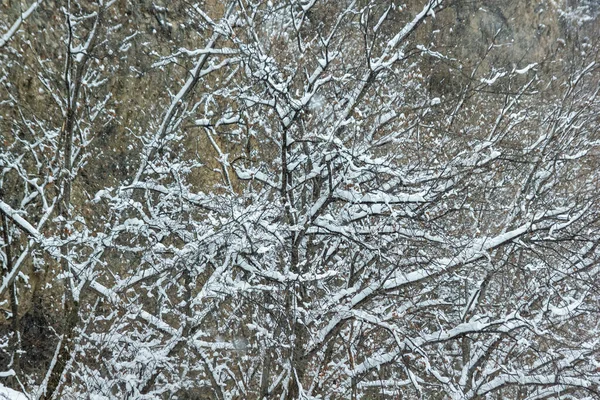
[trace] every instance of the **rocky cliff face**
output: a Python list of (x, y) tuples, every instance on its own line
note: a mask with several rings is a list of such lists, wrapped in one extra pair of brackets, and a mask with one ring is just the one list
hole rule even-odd
[[(547, 72), (556, 69), (565, 68), (568, 60), (589, 50), (591, 41), (598, 32), (598, 26), (596, 22), (597, 6), (588, 2), (524, 1), (458, 1), (449, 4), (447, 8), (428, 23), (427, 29), (422, 29), (416, 40), (455, 61), (441, 62), (432, 62), (431, 78), (430, 85), (441, 93), (447, 90), (451, 93), (457, 90), (456, 84), (462, 70), (471, 71), (475, 66), (479, 66), (475, 78), (481, 78), (500, 70), (520, 69), (534, 63)], [(441, 64), (453, 64), (454, 72)]]
[[(486, 1), (452, 1), (413, 36), (413, 42), (445, 55), (446, 61), (431, 59), (423, 61), (423, 71), (433, 92), (441, 94), (456, 91), (462, 74), (480, 64), (477, 78), (483, 77), (493, 69), (522, 68), (534, 62), (546, 69), (585, 50), (598, 30), (595, 18), (599, 8), (593, 1), (506, 1), (502, 0)], [(156, 62), (178, 48), (193, 48), (205, 28), (196, 26), (186, 4), (149, 2), (121, 2), (106, 19), (113, 27), (105, 53), (100, 58), (110, 74), (105, 89), (109, 94), (113, 119), (97, 129), (97, 158), (89, 162), (85, 173), (101, 180), (121, 179), (132, 173), (127, 158), (136, 155), (128, 153), (127, 147), (133, 145), (128, 129), (134, 129), (138, 133), (149, 128), (149, 116), (162, 111), (156, 104), (167, 100), (166, 94), (175, 81), (184, 77), (190, 65), (168, 65), (157, 67)], [(40, 66), (35, 64), (34, 57), (42, 57), (53, 75), (50, 79), (59, 81), (64, 61), (64, 19), (60, 2), (48, 2), (37, 8), (26, 21), (4, 52), (4, 64), (9, 68), (5, 74), (13, 83), (10, 91), (5, 90), (6, 104), (10, 92), (27, 103), (35, 112), (49, 112), (54, 106), (39, 80)], [(2, 31), (7, 32), (11, 24), (28, 5), (24, 2), (5, 0), (2, 5)], [(389, 25), (390, 31), (410, 18), (421, 6), (420, 2), (412, 1), (392, 12)], [(223, 12), (222, 6), (207, 3), (201, 5), (214, 19)], [(4, 118), (4, 131), (8, 132), (14, 116)], [(57, 111), (52, 111), (45, 119), (57, 118)], [(9, 58), (19, 52), (18, 61)], [(8, 116), (11, 110), (5, 108), (3, 113)], [(322, 12), (327, 13), (327, 5)]]

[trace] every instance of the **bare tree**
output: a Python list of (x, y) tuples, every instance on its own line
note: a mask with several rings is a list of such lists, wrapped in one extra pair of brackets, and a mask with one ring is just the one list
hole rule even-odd
[[(598, 142), (598, 72), (596, 47), (588, 42), (569, 58), (563, 42), (552, 45), (552, 57), (506, 63), (504, 27), (494, 32), (476, 60), (466, 59), (462, 49), (443, 48), (446, 17), (455, 5), (434, 0), (399, 5), (388, 1), (232, 1), (223, 5), (175, 3), (138, 10), (111, 3), (74, 3), (63, 10), (62, 70), (37, 54), (30, 63), (40, 66), (35, 83), (55, 101), (61, 117), (31, 108), (30, 91), (4, 84), (11, 123), (0, 158), (2, 168), (2, 294), (10, 305), (6, 372), (17, 380), (11, 385), (38, 398), (79, 398), (91, 395), (107, 398), (345, 398), (536, 399), (557, 397), (598, 398)], [(43, 286), (31, 292), (62, 297), (53, 354), (42, 375), (18, 367), (22, 350), (19, 306), (30, 289), (27, 282), (44, 270)], [(102, 135), (120, 125), (128, 172), (108, 183), (83, 184), (94, 170), (84, 162), (102, 148)], [(140, 92), (153, 85), (161, 89), (136, 104), (141, 117), (125, 117), (116, 94), (119, 83), (107, 76), (118, 46), (127, 78)], [(136, 12), (147, 15), (154, 39), (137, 29), (133, 34), (126, 20)], [(6, 69), (6, 82), (19, 80)], [(87, 187), (102, 189), (88, 197)]]

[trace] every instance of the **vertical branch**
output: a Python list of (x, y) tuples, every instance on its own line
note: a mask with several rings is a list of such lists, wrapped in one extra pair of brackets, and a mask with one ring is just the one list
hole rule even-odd
[(41, 399), (50, 400), (53, 396), (63, 378), (63, 373), (71, 359), (71, 354), (74, 347), (75, 330), (80, 321), (79, 308), (79, 295), (70, 266), (69, 246), (66, 242), (70, 234), (69, 222), (71, 215), (71, 201), (72, 183), (74, 178), (73, 163), (73, 151), (74, 133), (77, 116), (77, 105), (82, 82), (91, 53), (95, 47), (98, 28), (102, 20), (103, 7), (100, 3), (97, 15), (84, 47), (80, 50), (82, 55), (75, 69), (73, 65), (74, 54), (72, 49), (73, 33), (73, 27), (70, 14), (70, 6), (67, 10), (66, 22), (68, 31), (67, 50), (65, 65), (64, 80), (66, 95), (67, 110), (62, 132), (64, 159), (61, 174), (62, 195), (58, 207), (58, 213), (61, 218), (60, 235), (62, 241), (60, 265), (63, 273), (68, 281), (68, 285), (65, 286), (64, 317), (62, 337), (63, 339), (58, 349), (56, 363), (52, 365), (48, 377), (48, 385)]
[(213, 127), (205, 129), (206, 134), (213, 148), (218, 156), (218, 161), (221, 165), (222, 175), (225, 183), (229, 189), (229, 190), (233, 192), (233, 187), (229, 172), (229, 163), (227, 159), (227, 155), (222, 152), (213, 135), (215, 132)]
[[(11, 323), (14, 336), (13, 340), (12, 349), (13, 359), (12, 364), (12, 368), (18, 376), (20, 369), (20, 361), (19, 357), (20, 351), (20, 328), (18, 310), (18, 305), (15, 282), (13, 281), (9, 286), (9, 298), (12, 317), (11, 318)], [(11, 248), (11, 245), (6, 217), (3, 211), (0, 211), (0, 215), (5, 249), (6, 262), (3, 274), (6, 277), (13, 268)]]

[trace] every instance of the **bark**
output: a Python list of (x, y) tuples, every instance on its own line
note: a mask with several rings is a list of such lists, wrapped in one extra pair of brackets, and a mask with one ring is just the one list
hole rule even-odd
[[(9, 288), (9, 298), (11, 313), (11, 324), (14, 336), (11, 344), (13, 357), (12, 364), (12, 368), (18, 376), (20, 372), (20, 336), (21, 338), (18, 304), (15, 283), (11, 282)], [(8, 275), (13, 268), (12, 258), (11, 243), (8, 230), (8, 225), (6, 217), (4, 213), (0, 211), (0, 215), (2, 224), (3, 238), (5, 249), (6, 260), (5, 269), (3, 273), (4, 276)]]

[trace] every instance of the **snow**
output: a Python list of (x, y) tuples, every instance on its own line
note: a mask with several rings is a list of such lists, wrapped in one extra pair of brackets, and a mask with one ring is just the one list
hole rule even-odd
[(506, 76), (506, 72), (496, 72), (496, 74), (491, 78), (489, 79), (483, 78), (482, 77), (480, 81), (490, 86), (491, 85), (492, 85), (499, 79), (505, 76)]
[(36, 9), (42, 2), (44, 0), (38, 0), (31, 4), (31, 5), (26, 11), (21, 14), (17, 20), (5, 34), (0, 37), (0, 48), (2, 48), (15, 34), (18, 30), (21, 25)]
[[(29, 170), (29, 154), (11, 158), (10, 151), (0, 150), (9, 195), (0, 201), (16, 251), (12, 271), (4, 274), (0, 293), (5, 295), (14, 277), (20, 286), (34, 283), (29, 267), (68, 265), (41, 286), (81, 297), (81, 330), (76, 339), (77, 351), (101, 354), (109, 370), (91, 371), (82, 357), (70, 365), (75, 391), (86, 389), (120, 397), (126, 388), (135, 394), (156, 372), (156, 385), (146, 397), (172, 396), (187, 385), (212, 388), (220, 398), (248, 398), (252, 387), (270, 388), (284, 397), (294, 377), (295, 357), (272, 358), (266, 376), (264, 355), (288, 354), (292, 348), (307, 362), (305, 398), (317, 398), (316, 386), (339, 398), (352, 391), (352, 377), (361, 377), (356, 393), (369, 386), (404, 387), (407, 397), (428, 397), (435, 389), (451, 400), (483, 396), (508, 384), (540, 386), (557, 391), (570, 384), (585, 386), (599, 380), (590, 374), (577, 381), (571, 374), (597, 368), (598, 337), (591, 328), (590, 338), (572, 338), (571, 324), (581, 329), (598, 298), (589, 285), (598, 277), (597, 173), (587, 159), (598, 152), (594, 128), (597, 98), (536, 105), (536, 93), (543, 79), (528, 86), (519, 76), (538, 72), (535, 63), (502, 72), (483, 62), (471, 76), (476, 84), (455, 96), (432, 96), (418, 60), (446, 57), (434, 51), (436, 34), (426, 47), (405, 41), (443, 2), (428, 0), (422, 12), (394, 32), (374, 36), (369, 54), (344, 53), (355, 32), (346, 23), (361, 25), (360, 15), (376, 17), (363, 26), (393, 28), (384, 8), (357, 9), (358, 2), (343, 3), (349, 8), (325, 31), (330, 37), (310, 40), (311, 27), (318, 18), (305, 15), (314, 2), (282, 3), (267, 12), (246, 1), (247, 15), (233, 4), (235, 18), (203, 22), (198, 29), (215, 34), (197, 49), (181, 49), (173, 36), (172, 55), (162, 57), (146, 46), (160, 66), (185, 60), (186, 70), (156, 68), (157, 77), (173, 70), (161, 99), (150, 98), (142, 127), (132, 121), (126, 145), (137, 175), (98, 183), (97, 196), (76, 196), (71, 215), (51, 211), (60, 200), (61, 175)], [(41, 160), (61, 156), (58, 124), (39, 120), (19, 144)], [(86, 98), (93, 108), (98, 87), (110, 69), (105, 59), (90, 59)], [(592, 65), (552, 88), (576, 97), (592, 82)], [(89, 142), (86, 131), (102, 126), (104, 115), (98, 111), (94, 123), (82, 112), (76, 144)], [(509, 95), (498, 96), (484, 86), (498, 83), (512, 78)], [(28, 142), (48, 125), (53, 126), (41, 140), (42, 152)], [(75, 43), (86, 42), (88, 30), (74, 25)], [(62, 93), (49, 80), (40, 96)], [(24, 106), (18, 127), (26, 128), (31, 112)], [(294, 45), (275, 48), (272, 35)], [(89, 159), (95, 155), (83, 145), (74, 147)], [(134, 150), (138, 139), (146, 147), (137, 155)], [(387, 368), (380, 382), (376, 370)], [(85, 45), (72, 47), (83, 56)], [(204, 175), (215, 172), (216, 182)]]
[(521, 75), (525, 74), (530, 70), (537, 66), (538, 64), (536, 63), (532, 63), (521, 69), (516, 69), (513, 71), (517, 74)]
[(0, 400), (30, 400), (30, 398), (21, 392), (16, 391), (7, 387), (0, 383)]
[(386, 204), (401, 203), (425, 203), (424, 193), (391, 195), (383, 192), (377, 193), (368, 193), (364, 195), (358, 195), (354, 192), (348, 190), (338, 189), (334, 193), (336, 197), (351, 202), (359, 204), (360, 203), (368, 204), (373, 203), (382, 203)]
[(568, 316), (574, 313), (577, 309), (583, 302), (585, 298), (583, 295), (581, 299), (575, 299), (567, 305), (561, 307), (557, 307), (552, 305), (548, 305), (550, 310), (554, 315), (563, 317)]
[(207, 127), (211, 125), (209, 119), (203, 118), (205, 119), (198, 119), (194, 122), (196, 126), (205, 126)]
[(37, 240), (41, 242), (43, 239), (39, 232), (29, 222), (23, 218), (11, 207), (6, 203), (0, 200), (0, 211), (4, 212), (8, 216), (13, 220), (23, 229)]

